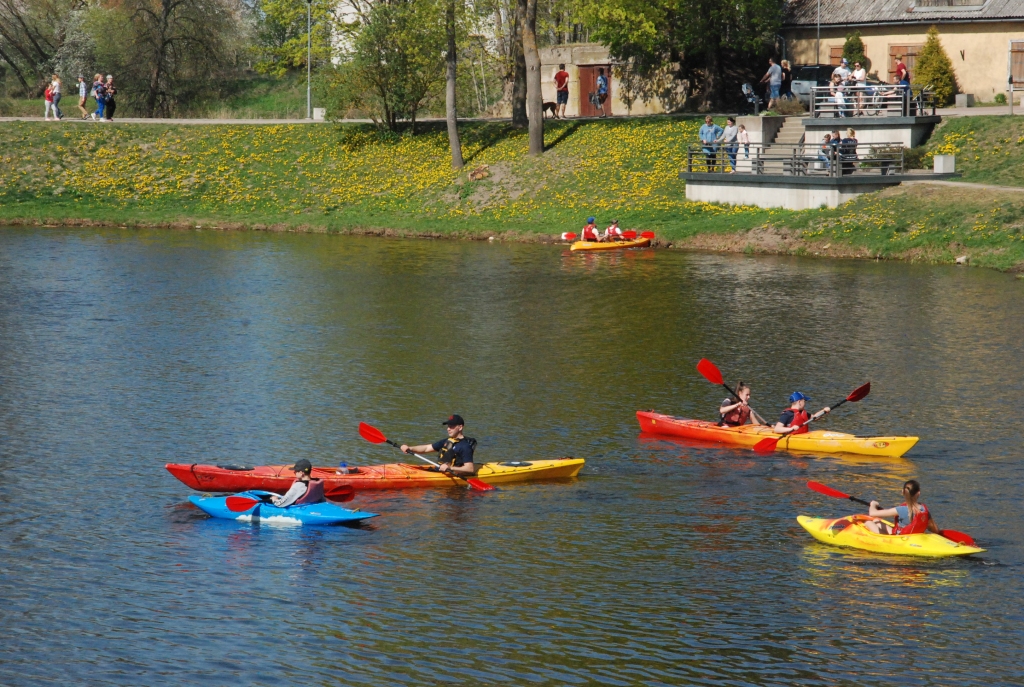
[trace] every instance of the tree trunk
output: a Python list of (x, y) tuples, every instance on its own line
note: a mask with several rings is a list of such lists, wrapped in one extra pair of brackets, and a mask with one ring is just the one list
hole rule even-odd
[(457, 121), (456, 96), (456, 72), (457, 60), (456, 37), (456, 11), (455, 0), (447, 0), (446, 15), (447, 52), (446, 57), (446, 112), (448, 136), (451, 150), (453, 169), (461, 169), (464, 165)]
[(544, 127), (543, 106), (541, 86), (541, 63), (537, 43), (536, 30), (537, 8), (537, 0), (527, 0), (526, 14), (524, 19), (522, 36), (523, 50), (527, 72), (526, 86), (529, 115), (529, 154), (534, 155), (541, 155), (544, 151)]
[(9, 64), (22, 86), (25, 94), (27, 97), (29, 94), (30, 88), (23, 74), (15, 62), (0, 48), (0, 59), (2, 59)]
[(521, 38), (523, 33), (528, 0), (517, 0), (516, 7), (516, 31), (512, 41), (512, 45), (514, 65), (514, 75), (511, 98), (512, 125), (516, 128), (525, 128), (528, 124), (526, 103), (527, 99), (527, 71), (522, 42)]

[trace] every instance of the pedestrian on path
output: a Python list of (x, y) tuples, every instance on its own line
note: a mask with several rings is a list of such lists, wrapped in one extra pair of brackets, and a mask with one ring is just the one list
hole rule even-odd
[(597, 87), (598, 107), (601, 111), (601, 117), (606, 117), (607, 113), (604, 108), (604, 105), (608, 98), (608, 94), (609, 88), (608, 79), (604, 72), (604, 68), (598, 68)]
[(780, 98), (780, 93), (783, 77), (783, 73), (781, 67), (777, 64), (773, 58), (769, 58), (769, 66), (768, 70), (759, 83), (768, 83), (769, 97), (768, 109), (771, 110)]
[(91, 93), (97, 104), (97, 109), (92, 114), (92, 119), (102, 121), (104, 117), (105, 94), (105, 88), (102, 74), (98, 73), (94, 75), (94, 81), (92, 85)]
[[(50, 117), (50, 113), (53, 108), (53, 103), (52, 86), (48, 84), (44, 92), (44, 121), (49, 121)], [(56, 113), (54, 110), (54, 117), (56, 120)]]
[(86, 102), (88, 94), (88, 87), (84, 75), (78, 75), (78, 92), (79, 98), (78, 107), (82, 114), (81, 119), (84, 120), (88, 119), (89, 113), (86, 107)]
[(62, 83), (59, 75), (53, 73), (50, 88), (53, 101), (52, 108), (56, 119), (63, 119), (63, 114), (59, 107), (59, 103), (62, 96)]
[(556, 99), (555, 118), (565, 118), (565, 110), (569, 97), (569, 75), (565, 70), (565, 64), (558, 64), (558, 70), (554, 76), (556, 88)]
[(105, 86), (105, 95), (106, 99), (105, 104), (105, 110), (106, 120), (112, 122), (114, 118), (114, 114), (116, 110), (116, 102), (115, 98), (117, 91), (113, 82), (115, 78), (111, 75), (107, 75)]
[(792, 86), (792, 81), (793, 79), (791, 66), (789, 60), (782, 60), (781, 62), (782, 76), (782, 85), (780, 93), (780, 97), (783, 99), (793, 99)]

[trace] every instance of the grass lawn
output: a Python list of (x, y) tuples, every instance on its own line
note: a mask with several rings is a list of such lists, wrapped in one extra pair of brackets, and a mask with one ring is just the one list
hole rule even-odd
[[(596, 215), (600, 225), (618, 218), (624, 228), (654, 230), (662, 241), (700, 248), (882, 257), (947, 262), (966, 253), (974, 264), (1006, 269), (1024, 265), (1024, 193), (914, 185), (864, 196), (837, 209), (799, 212), (688, 202), (678, 172), (684, 165), (686, 145), (696, 142), (700, 119), (683, 117), (547, 122), (547, 151), (541, 158), (527, 156), (527, 134), (504, 123), (465, 123), (460, 126), (467, 167), (453, 172), (443, 123), (422, 124), (417, 134), (385, 135), (366, 125), (155, 125), (8, 122), (0, 163), (0, 222), (88, 223), (290, 229), (334, 232), (395, 230), (399, 233), (458, 236), (509, 234), (550, 236), (579, 229), (588, 215)], [(955, 151), (966, 180), (1024, 186), (1024, 118), (979, 117), (951, 119), (932, 137), (931, 152)]]

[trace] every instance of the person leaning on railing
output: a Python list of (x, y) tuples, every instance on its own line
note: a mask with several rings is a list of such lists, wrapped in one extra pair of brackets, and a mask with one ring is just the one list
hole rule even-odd
[(717, 147), (717, 142), (723, 133), (723, 128), (714, 123), (713, 119), (710, 115), (705, 117), (705, 124), (699, 129), (699, 136), (705, 157), (706, 167), (706, 171), (710, 173), (717, 171), (716, 161)]
[(831, 151), (832, 147), (831, 142), (832, 138), (831, 134), (826, 133), (820, 145), (820, 149), (818, 154), (817, 159), (824, 162), (826, 171), (831, 169)]

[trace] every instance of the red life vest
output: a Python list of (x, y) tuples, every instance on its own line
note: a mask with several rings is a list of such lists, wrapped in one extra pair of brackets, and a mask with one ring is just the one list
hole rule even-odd
[(810, 420), (810, 416), (805, 409), (798, 410), (790, 408), (789, 410), (794, 414), (793, 418), (788, 426), (792, 427), (801, 425), (805, 425), (790, 434), (800, 434), (809, 432), (809, 428), (805, 424)]
[(722, 424), (729, 426), (741, 426), (746, 424), (751, 412), (749, 406), (740, 406), (722, 416)]
[(582, 233), (582, 240), (587, 241), (598, 241), (598, 236), (596, 226), (592, 224), (588, 224), (583, 228)]
[[(928, 525), (930, 521), (930, 513), (924, 504), (919, 503), (921, 511), (913, 514), (909, 523), (901, 524), (897, 516), (897, 518), (892, 529), (892, 535), (903, 535), (923, 533), (928, 532)], [(906, 502), (900, 505), (906, 507)]]
[(307, 490), (300, 498), (295, 501), (293, 505), (303, 505), (320, 503), (325, 501), (324, 492), (324, 485), (322, 480), (318, 479), (310, 479), (307, 485)]

